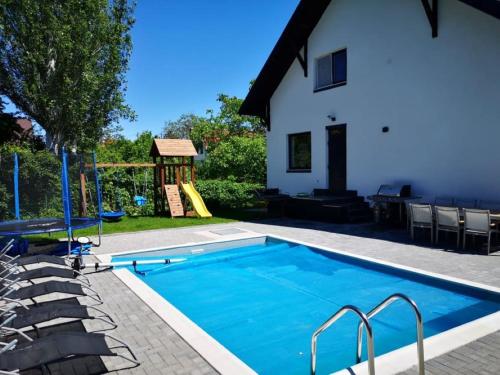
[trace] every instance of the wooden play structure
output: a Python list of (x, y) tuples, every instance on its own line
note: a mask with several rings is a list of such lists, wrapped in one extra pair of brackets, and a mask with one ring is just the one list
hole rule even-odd
[[(194, 164), (194, 158), (197, 154), (196, 150), (191, 140), (179, 139), (154, 139), (149, 156), (153, 158), (154, 167), (154, 190), (155, 214), (162, 214), (166, 213), (166, 208), (165, 203), (167, 202), (171, 217), (176, 217), (195, 214), (200, 217), (210, 217), (212, 216), (206, 207), (201, 197), (194, 187), (194, 183), (196, 179), (196, 172)], [(179, 187), (181, 187), (187, 199), (190, 200), (194, 212), (186, 212), (186, 204), (183, 205), (180, 195)]]
[[(167, 206), (170, 217), (195, 216), (206, 218), (213, 217), (207, 209), (200, 194), (196, 191), (194, 184), (196, 177), (196, 172), (194, 164), (194, 158), (197, 154), (196, 150), (191, 140), (179, 139), (154, 139), (149, 156), (153, 158), (153, 163), (96, 163), (96, 168), (153, 168), (154, 200), (155, 215), (167, 215)], [(186, 202), (183, 204), (180, 193), (181, 187), (186, 199), (190, 201), (193, 211), (186, 211)], [(85, 176), (81, 173), (81, 182), (85, 187)], [(82, 209), (86, 211), (86, 204), (85, 202)]]

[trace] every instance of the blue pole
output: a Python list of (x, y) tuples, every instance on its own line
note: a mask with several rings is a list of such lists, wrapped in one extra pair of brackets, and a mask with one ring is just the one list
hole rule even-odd
[(67, 155), (63, 148), (62, 153), (62, 168), (61, 172), (62, 190), (62, 194), (64, 213), (65, 222), (67, 225), (71, 225), (71, 198), (70, 193), (67, 163)]
[(93, 160), (93, 164), (95, 180), (96, 190), (97, 201), (98, 213), (98, 217), (101, 222), (102, 219), (102, 202), (101, 191), (100, 187), (99, 176), (97, 167), (96, 156), (95, 152), (92, 153)]
[(14, 153), (14, 176), (13, 180), (14, 184), (14, 190), (15, 210), (15, 214), (16, 220), (21, 220), (20, 212), (19, 195), (19, 186), (18, 182), (19, 178), (19, 164), (18, 157), (17, 153)]
[(62, 151), (62, 163), (61, 172), (62, 194), (62, 199), (64, 214), (65, 223), (67, 227), (68, 243), (68, 256), (72, 255), (71, 254), (72, 229), (71, 224), (71, 199), (69, 191), (69, 185), (67, 163), (67, 155), (63, 146)]

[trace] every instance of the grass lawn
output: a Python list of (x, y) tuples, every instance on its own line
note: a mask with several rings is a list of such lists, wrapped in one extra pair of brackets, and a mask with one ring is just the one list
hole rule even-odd
[[(108, 234), (130, 232), (135, 232), (156, 229), (175, 228), (199, 225), (227, 223), (248, 220), (255, 220), (267, 217), (264, 212), (248, 210), (218, 210), (213, 212), (214, 216), (210, 219), (192, 218), (190, 217), (173, 219), (169, 217), (131, 217), (127, 216), (117, 222), (104, 222), (103, 227), (103, 234)], [(26, 236), (32, 242), (44, 242), (57, 240), (66, 237), (66, 232), (61, 232), (50, 235), (40, 235)], [(75, 231), (75, 237), (80, 236), (89, 236), (97, 234), (96, 227)]]

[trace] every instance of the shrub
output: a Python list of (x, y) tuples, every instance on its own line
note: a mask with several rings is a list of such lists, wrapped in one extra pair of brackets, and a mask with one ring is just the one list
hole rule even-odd
[(264, 187), (260, 184), (254, 183), (247, 183), (237, 182), (233, 179), (229, 179), (225, 180), (198, 180), (196, 183), (196, 188), (201, 195), (209, 208), (237, 208), (252, 207), (255, 202), (255, 191)]
[(225, 179), (229, 177), (240, 182), (246, 182), (265, 183), (266, 175), (266, 147), (265, 138), (259, 135), (251, 137), (239, 136), (235, 136), (214, 145), (209, 150), (207, 158), (200, 166), (199, 171), (200, 178), (205, 179)]

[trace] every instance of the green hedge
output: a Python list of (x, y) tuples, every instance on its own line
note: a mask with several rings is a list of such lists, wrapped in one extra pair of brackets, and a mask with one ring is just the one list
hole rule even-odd
[(209, 208), (239, 208), (252, 207), (255, 203), (255, 191), (264, 187), (260, 184), (239, 182), (230, 179), (228, 180), (198, 180), (196, 183), (196, 188), (206, 203)]

